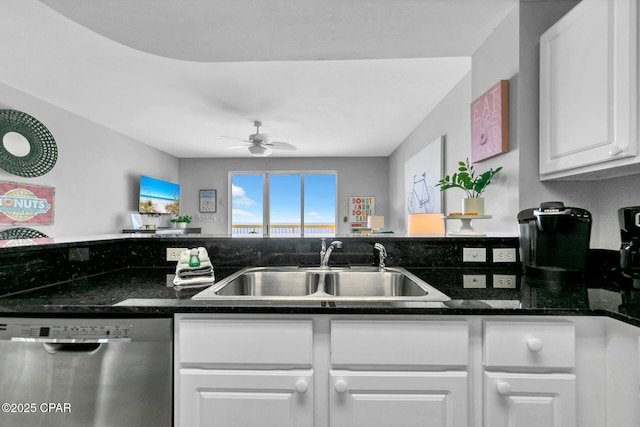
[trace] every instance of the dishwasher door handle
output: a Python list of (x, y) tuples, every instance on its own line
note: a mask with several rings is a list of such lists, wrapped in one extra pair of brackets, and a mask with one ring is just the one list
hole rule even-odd
[(45, 351), (50, 354), (63, 353), (68, 353), (76, 355), (87, 354), (85, 355), (90, 355), (95, 353), (102, 347), (103, 343), (59, 343), (43, 342), (42, 346)]

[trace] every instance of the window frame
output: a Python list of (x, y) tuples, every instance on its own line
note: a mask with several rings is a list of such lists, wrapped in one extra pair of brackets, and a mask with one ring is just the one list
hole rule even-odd
[(274, 237), (271, 233), (270, 202), (270, 176), (299, 175), (301, 179), (300, 186), (300, 235), (282, 235), (282, 237), (305, 237), (305, 200), (304, 196), (305, 192), (305, 175), (335, 175), (334, 226), (334, 231), (333, 235), (337, 234), (338, 218), (338, 213), (339, 209), (338, 204), (338, 170), (283, 170), (281, 171), (228, 171), (228, 222), (228, 233), (230, 236), (245, 237), (251, 236), (251, 234), (233, 234), (233, 201), (232, 186), (233, 176), (238, 175), (262, 175), (262, 195), (263, 199), (262, 212), (262, 233), (255, 236), (270, 237)]

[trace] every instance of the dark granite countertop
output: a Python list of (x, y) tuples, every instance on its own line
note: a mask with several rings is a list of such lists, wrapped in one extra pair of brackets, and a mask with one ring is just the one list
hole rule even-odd
[[(496, 271), (484, 269), (434, 268), (414, 268), (410, 271), (451, 297), (451, 301), (443, 303), (372, 303), (321, 301), (317, 300), (291, 303), (259, 303), (232, 301), (197, 301), (189, 299), (200, 290), (175, 291), (172, 286), (167, 286), (167, 275), (174, 272), (170, 268), (128, 268), (69, 281), (0, 297), (0, 310), (5, 315), (39, 316), (50, 315), (96, 316), (143, 315), (166, 315), (191, 312), (262, 313), (330, 313), (353, 314), (480, 315), (585, 315), (610, 316), (640, 327), (640, 290), (621, 290), (615, 282), (606, 278), (591, 281), (585, 285), (568, 287), (546, 282), (542, 283), (533, 282), (516, 271)], [(493, 275), (505, 273), (516, 276), (515, 288), (505, 289), (491, 287)], [(468, 274), (486, 276), (487, 288), (469, 289), (462, 287), (462, 276)], [(219, 281), (239, 268), (216, 268), (216, 277)]]

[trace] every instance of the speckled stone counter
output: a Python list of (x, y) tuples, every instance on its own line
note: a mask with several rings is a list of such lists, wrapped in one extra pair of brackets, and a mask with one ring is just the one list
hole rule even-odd
[[(174, 272), (174, 264), (164, 260), (166, 247), (206, 247), (213, 261), (218, 281), (245, 266), (260, 265), (294, 265), (318, 263), (319, 239), (245, 239), (193, 237), (189, 238), (119, 238), (0, 250), (0, 310), (5, 315), (51, 316), (122, 316), (126, 315), (159, 316), (188, 312), (331, 313), (357, 314), (476, 315), (579, 315), (610, 316), (640, 327), (640, 290), (631, 290), (615, 272), (616, 256), (615, 251), (594, 252), (596, 261), (591, 260), (587, 283), (574, 286), (557, 283), (533, 281), (522, 274), (520, 263), (495, 263), (490, 259), (485, 263), (462, 263), (462, 247), (482, 247), (493, 248), (518, 247), (518, 238), (462, 238), (418, 239), (387, 238), (382, 240), (389, 253), (389, 265), (402, 266), (449, 296), (451, 301), (444, 302), (368, 303), (313, 300), (296, 302), (210, 301), (190, 300), (197, 290), (175, 292), (167, 276)], [(335, 261), (355, 265), (372, 264), (372, 239), (345, 239), (343, 251), (335, 254)], [(464, 287), (465, 276), (481, 277), (485, 284), (481, 289)], [(494, 287), (496, 276), (512, 276), (516, 281), (508, 288)]]
[[(450, 269), (411, 269), (410, 271), (450, 296), (453, 300), (445, 302), (369, 303), (325, 301), (280, 302), (258, 303), (250, 301), (196, 301), (190, 299), (198, 290), (176, 291), (166, 284), (168, 275), (174, 270), (165, 268), (127, 268), (121, 270), (70, 281), (0, 298), (0, 311), (8, 315), (72, 315), (76, 316), (147, 315), (164, 315), (189, 312), (262, 313), (340, 313), (347, 314), (484, 315), (607, 315), (640, 327), (640, 297), (631, 293), (640, 291), (620, 291), (615, 284), (593, 283), (590, 287), (580, 286), (572, 289), (558, 288), (539, 283), (529, 283), (526, 277), (517, 276), (516, 288), (510, 289), (466, 289), (459, 285), (462, 274), (478, 274), (478, 270)], [(215, 270), (219, 279), (238, 270), (233, 268)]]

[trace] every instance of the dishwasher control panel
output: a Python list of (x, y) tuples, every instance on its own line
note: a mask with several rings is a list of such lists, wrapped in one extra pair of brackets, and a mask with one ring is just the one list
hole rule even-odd
[(48, 319), (44, 322), (40, 319), (17, 319), (13, 320), (3, 319), (5, 323), (0, 323), (0, 340), (44, 341), (69, 340), (116, 340), (120, 339), (125, 340), (131, 339), (133, 327), (131, 323), (108, 319), (97, 321), (93, 319)]
[(117, 325), (92, 326), (76, 325), (21, 325), (19, 333), (19, 337), (30, 338), (50, 338), (54, 339), (67, 338), (101, 338), (105, 339), (130, 338), (130, 327)]

